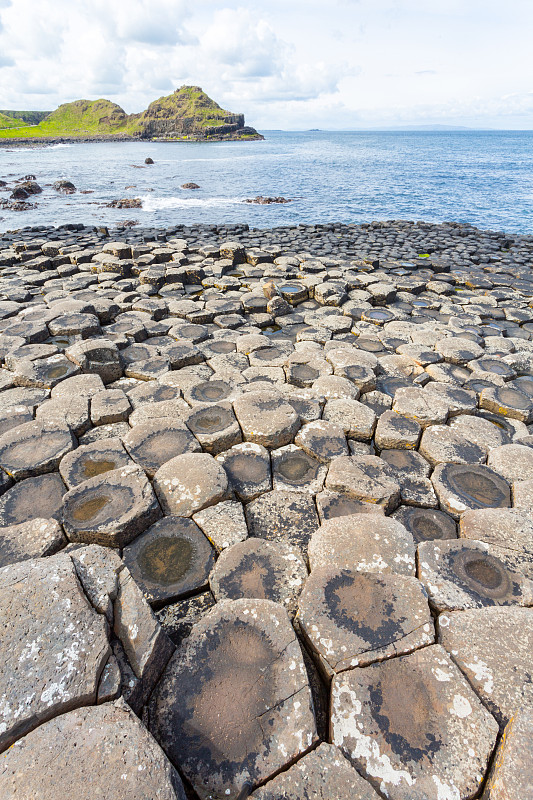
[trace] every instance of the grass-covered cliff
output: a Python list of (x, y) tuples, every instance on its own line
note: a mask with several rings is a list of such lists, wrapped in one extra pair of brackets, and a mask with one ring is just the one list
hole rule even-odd
[(262, 138), (254, 129), (245, 127), (243, 115), (233, 114), (223, 109), (203, 92), (200, 87), (183, 86), (172, 94), (154, 101), (140, 114), (127, 115), (121, 107), (110, 101), (102, 99), (94, 101), (80, 100), (61, 105), (37, 124), (25, 125), (24, 121), (0, 113), (0, 139), (28, 139), (118, 137), (133, 137), (142, 139), (175, 140), (186, 140)]

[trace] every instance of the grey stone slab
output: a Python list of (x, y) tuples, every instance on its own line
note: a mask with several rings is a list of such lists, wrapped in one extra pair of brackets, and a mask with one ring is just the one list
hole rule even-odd
[(533, 709), (519, 709), (507, 725), (495, 758), (482, 800), (516, 800), (533, 796), (533, 765), (531, 759), (531, 743), (533, 736)]
[(225, 452), (218, 455), (216, 459), (226, 470), (231, 488), (240, 500), (247, 502), (272, 489), (272, 479), (270, 457), (268, 450), (262, 445), (251, 442), (244, 442), (233, 447)]
[(266, 447), (275, 448), (291, 443), (300, 426), (300, 419), (292, 406), (277, 393), (267, 391), (257, 392), (253, 391), (242, 395), (234, 401), (234, 411), (242, 431), (244, 439)]
[(32, 477), (45, 473), (51, 472), (58, 468), (61, 458), (76, 447), (76, 441), (68, 427), (53, 420), (49, 422), (38, 420), (25, 423), (3, 434), (0, 438), (0, 465), (5, 472), (16, 480)]
[(471, 509), (482, 508), (504, 508), (510, 506), (510, 491), (509, 484), (497, 473), (488, 467), (483, 465), (439, 464), (435, 469), (431, 479), (438, 497), (440, 508), (458, 520), (462, 514)]
[(316, 730), (308, 681), (299, 646), (285, 611), (278, 605), (268, 600), (222, 601), (195, 626), (191, 634), (174, 656), (155, 692), (151, 715), (151, 729), (158, 741), (163, 742), (171, 761), (178, 765), (203, 800), (218, 794), (235, 800), (246, 783), (256, 784), (266, 780), (312, 746), (316, 740)]
[(248, 536), (248, 531), (241, 502), (226, 500), (202, 510), (193, 515), (194, 522), (198, 525), (214, 547), (218, 553), (237, 543), (245, 540)]
[(226, 498), (229, 488), (227, 474), (222, 466), (211, 455), (203, 453), (186, 453), (175, 457), (164, 464), (155, 474), (153, 484), (159, 500), (165, 514), (174, 514), (180, 516), (190, 516), (197, 511), (214, 504)]
[(400, 502), (400, 487), (394, 477), (394, 473), (388, 465), (378, 457), (371, 455), (367, 456), (342, 456), (333, 460), (330, 465), (325, 484), (327, 489), (344, 493), (354, 499), (375, 503), (382, 506), (386, 513), (394, 510)]
[(250, 536), (265, 539), (269, 541), (280, 541), (295, 547), (305, 556), (310, 538), (319, 525), (318, 517), (315, 504), (312, 497), (307, 493), (303, 492), (274, 490), (266, 493), (246, 505), (245, 514)]
[(56, 520), (50, 519), (36, 518), (29, 521), (6, 527), (0, 528), (0, 566), (3, 567), (9, 564), (50, 555), (55, 553), (67, 544), (62, 528)]
[(96, 796), (116, 800), (185, 800), (186, 796), (179, 776), (151, 735), (121, 698), (115, 702), (92, 707), (76, 709), (45, 723), (15, 744), (4, 757), (0, 771), (0, 790), (4, 800), (50, 800), (57, 797), (75, 796), (80, 800), (93, 800)]
[(59, 519), (61, 514), (62, 499), (67, 490), (59, 474), (54, 472), (21, 481), (10, 488), (0, 497), (0, 523), (2, 527), (17, 525), (38, 518), (50, 518)]
[(332, 741), (375, 788), (392, 800), (434, 800), (472, 798), (480, 788), (498, 734), (498, 724), (481, 703), (463, 676), (442, 647), (435, 645), (405, 656), (344, 673), (334, 678), (332, 686)]
[(4, 750), (42, 722), (77, 707), (95, 702), (99, 677), (110, 653), (104, 618), (96, 614), (81, 590), (71, 559), (67, 554), (59, 554), (45, 559), (29, 560), (0, 569), (0, 599), (3, 623), (0, 633), (0, 650), (4, 662), (0, 676), (0, 696), (2, 700), (0, 715), (0, 748)]
[(115, 437), (96, 441), (90, 444), (80, 446), (62, 458), (59, 467), (59, 471), (68, 488), (70, 489), (89, 479), (113, 470), (132, 465), (133, 461), (125, 450), (120, 439)]

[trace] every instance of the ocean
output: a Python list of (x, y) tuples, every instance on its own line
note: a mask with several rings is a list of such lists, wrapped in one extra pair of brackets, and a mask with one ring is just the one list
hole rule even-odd
[[(29, 149), (0, 146), (0, 179), (10, 183), (28, 174), (34, 174), (44, 193), (31, 197), (38, 207), (21, 213), (0, 208), (0, 231), (32, 226), (78, 223), (112, 226), (130, 219), (145, 227), (163, 227), (177, 224), (246, 223), (255, 228), (333, 222), (363, 222), (388, 219), (464, 222), (486, 229), (533, 234), (533, 131), (390, 132), (264, 131), (265, 141), (205, 143), (155, 143), (147, 142), (58, 144)], [(143, 209), (109, 209), (105, 204), (124, 197), (141, 198)], [(80, 191), (72, 196), (58, 195), (50, 185), (60, 178), (71, 180)], [(284, 205), (252, 205), (242, 201), (259, 196), (282, 196), (293, 201)], [(180, 188), (185, 182), (195, 182), (202, 188), (188, 191)], [(155, 165), (145, 166), (145, 157), (152, 157)], [(9, 198), (9, 193), (0, 189), (0, 200)]]

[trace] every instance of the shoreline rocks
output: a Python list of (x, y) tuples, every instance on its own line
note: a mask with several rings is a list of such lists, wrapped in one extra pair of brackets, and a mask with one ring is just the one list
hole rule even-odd
[(524, 787), (530, 750), (533, 554), (530, 492), (533, 472), (533, 237), (483, 231), (453, 223), (434, 225), (399, 220), (365, 225), (322, 225), (256, 230), (240, 225), (114, 229), (72, 225), (0, 233), (0, 657), (0, 796), (46, 800), (65, 791), (86, 800), (95, 796), (203, 800), (215, 797), (349, 800), (452, 800), (506, 797), (505, 785)]

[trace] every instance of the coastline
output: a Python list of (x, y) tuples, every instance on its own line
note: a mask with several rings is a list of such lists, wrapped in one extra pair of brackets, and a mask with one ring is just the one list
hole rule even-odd
[(189, 135), (178, 138), (167, 138), (161, 137), (145, 138), (137, 136), (104, 134), (95, 136), (77, 137), (60, 136), (56, 137), (14, 138), (0, 138), (0, 147), (31, 147), (48, 146), (52, 144), (101, 143), (122, 142), (159, 143), (182, 143), (191, 142), (210, 143), (234, 141), (260, 141), (266, 138), (262, 135), (257, 133), (238, 136), (227, 134), (220, 134), (202, 137)]

